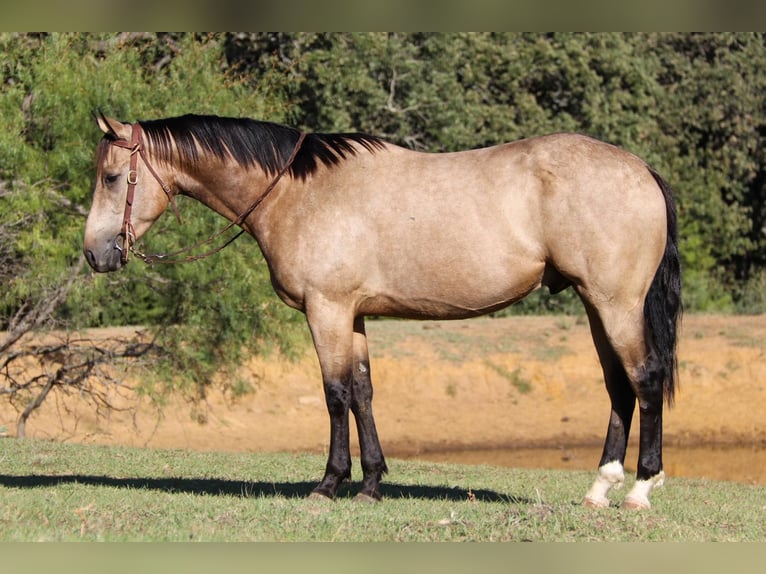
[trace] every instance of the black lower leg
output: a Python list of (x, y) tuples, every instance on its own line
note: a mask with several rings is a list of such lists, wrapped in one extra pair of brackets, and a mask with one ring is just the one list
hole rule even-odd
[(611, 370), (607, 380), (607, 386), (611, 403), (610, 419), (601, 460), (598, 466), (602, 466), (610, 462), (616, 461), (623, 465), (625, 457), (636, 399), (625, 372), (621, 365)]
[(351, 461), (349, 447), (349, 406), (351, 395), (350, 384), (340, 381), (325, 382), (325, 395), (331, 423), (330, 444), (330, 449), (324, 477), (313, 492), (330, 498), (334, 498), (341, 483), (351, 477)]
[(648, 368), (644, 369), (639, 382), (640, 439), (639, 454), (637, 469), (637, 479), (646, 480), (660, 473), (663, 467), (662, 458), (662, 441), (663, 377), (661, 369), (651, 369), (652, 361), (647, 362)]
[(372, 411), (372, 388), (368, 361), (361, 361), (355, 368), (351, 408), (356, 420), (361, 452), (361, 462), (363, 473), (363, 482), (360, 494), (375, 499), (380, 499), (379, 485), (382, 477), (388, 470), (379, 441)]
[(640, 405), (640, 438), (639, 455), (637, 469), (637, 480), (646, 480), (657, 475), (663, 470), (662, 453), (662, 402), (658, 406)]

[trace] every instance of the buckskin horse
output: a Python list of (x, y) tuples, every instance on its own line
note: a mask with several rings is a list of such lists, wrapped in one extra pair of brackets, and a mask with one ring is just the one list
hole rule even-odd
[(341, 482), (350, 478), (349, 411), (353, 412), (359, 437), (363, 478), (358, 500), (380, 500), (380, 481), (387, 468), (373, 418), (371, 377), (364, 318), (371, 315), (421, 319), (462, 319), (497, 311), (545, 285), (553, 294), (571, 286), (584, 304), (612, 406), (596, 479), (583, 498), (583, 505), (608, 508), (610, 490), (624, 482), (624, 461), (633, 413), (638, 402), (640, 434), (636, 482), (621, 504), (629, 508), (650, 508), (649, 492), (664, 481), (662, 458), (662, 405), (672, 403), (677, 380), (676, 333), (681, 311), (681, 285), (675, 204), (669, 184), (640, 158), (618, 147), (578, 134), (551, 134), (486, 148), (450, 153), (422, 153), (399, 147), (371, 135), (306, 133), (290, 127), (251, 119), (192, 115), (126, 124), (99, 114), (96, 120), (104, 134), (97, 147), (96, 183), (84, 235), (84, 255), (95, 272), (112, 272), (126, 265), (130, 252), (150, 263), (160, 256), (143, 256), (133, 246), (180, 193), (198, 200), (256, 239), (268, 266), (275, 291), (284, 303), (305, 313), (319, 361), (331, 429), (329, 454), (324, 476), (310, 496), (334, 498)]

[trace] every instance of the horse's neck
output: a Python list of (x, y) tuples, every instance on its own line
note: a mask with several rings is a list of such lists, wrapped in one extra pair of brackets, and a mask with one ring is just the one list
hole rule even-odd
[(267, 202), (281, 191), (277, 188), (285, 186), (285, 181), (278, 182), (274, 189), (269, 189), (275, 178), (267, 175), (259, 169), (245, 169), (238, 165), (234, 167), (228, 166), (217, 166), (194, 176), (186, 176), (181, 187), (182, 193), (198, 201), (210, 209), (232, 222), (236, 221), (249, 211), (253, 211), (245, 219), (243, 225), (251, 234), (255, 235), (259, 212), (261, 207), (260, 202)]

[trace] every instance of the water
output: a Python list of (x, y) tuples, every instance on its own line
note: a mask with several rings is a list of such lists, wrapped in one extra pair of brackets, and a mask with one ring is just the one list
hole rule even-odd
[[(664, 470), (668, 477), (700, 478), (721, 481), (733, 481), (748, 484), (766, 485), (766, 448), (762, 446), (700, 446), (690, 447), (666, 446), (663, 450)], [(403, 457), (408, 459), (465, 464), (502, 466), (521, 468), (544, 468), (595, 471), (601, 455), (602, 446), (586, 447), (499, 449), (482, 449), (421, 453)], [(634, 475), (638, 447), (630, 446), (626, 458), (626, 475)]]

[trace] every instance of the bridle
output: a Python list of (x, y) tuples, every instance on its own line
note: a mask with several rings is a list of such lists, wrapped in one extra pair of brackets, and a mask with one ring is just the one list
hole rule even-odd
[(139, 123), (135, 123), (132, 127), (131, 139), (129, 142), (122, 138), (113, 140), (109, 142), (114, 146), (130, 150), (130, 164), (127, 179), (128, 186), (121, 230), (122, 246), (115, 244), (115, 248), (120, 249), (122, 265), (126, 264), (128, 260), (128, 254), (135, 241), (135, 231), (131, 222), (132, 209), (136, 185), (138, 181), (137, 162), (139, 156), (165, 192), (174, 210), (176, 217), (181, 225), (181, 218), (174, 200), (175, 193), (161, 178), (147, 160), (143, 146), (142, 129)]
[(138, 182), (137, 163), (139, 155), (145, 165), (164, 191), (173, 209), (178, 223), (183, 224), (174, 199), (176, 192), (165, 183), (147, 159), (142, 135), (143, 130), (139, 123), (133, 123), (130, 142), (123, 138), (117, 138), (110, 141), (111, 145), (130, 150), (130, 163), (127, 178), (127, 193), (121, 229), (122, 245), (115, 243), (115, 248), (120, 251), (121, 262), (124, 266), (128, 261), (128, 253), (132, 252), (136, 257), (148, 264), (155, 263), (177, 263), (194, 261), (215, 254), (230, 244), (246, 231), (243, 229), (220, 246), (201, 254), (189, 255), (179, 259), (177, 256), (210, 243), (234, 226), (240, 226), (255, 209), (265, 200), (294, 162), (307, 133), (301, 132), (289, 158), (263, 193), (243, 212), (220, 231), (204, 240), (171, 253), (147, 255), (134, 249), (135, 231), (131, 221), (132, 210), (136, 186)]

